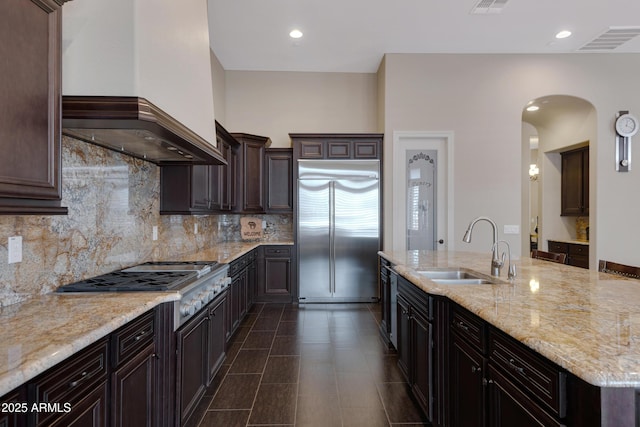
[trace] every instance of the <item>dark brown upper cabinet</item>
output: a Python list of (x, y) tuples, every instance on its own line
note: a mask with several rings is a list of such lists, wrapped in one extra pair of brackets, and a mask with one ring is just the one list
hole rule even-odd
[(562, 159), (561, 186), (561, 216), (589, 216), (589, 146), (561, 153)]
[(266, 150), (265, 161), (265, 174), (266, 196), (266, 213), (291, 213), (293, 210), (293, 169), (292, 148), (270, 148)]
[(294, 159), (381, 159), (382, 138), (383, 134), (295, 134), (291, 133), (289, 137), (293, 140)]
[(0, 27), (0, 75), (0, 150), (4, 153), (0, 157), (0, 214), (67, 214), (67, 208), (61, 206), (61, 15), (62, 5), (68, 0), (17, 0), (0, 2), (0, 13), (3, 23)]
[(236, 177), (236, 198), (237, 204), (235, 212), (244, 213), (264, 213), (266, 210), (266, 194), (264, 182), (265, 170), (265, 150), (271, 145), (271, 138), (243, 133), (232, 133), (231, 135), (240, 143), (240, 147), (238, 151), (238, 169)]

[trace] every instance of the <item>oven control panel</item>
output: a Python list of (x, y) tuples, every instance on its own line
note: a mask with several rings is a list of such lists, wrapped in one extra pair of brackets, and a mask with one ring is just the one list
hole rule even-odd
[(201, 289), (199, 289), (195, 292), (188, 295), (181, 300), (180, 307), (180, 314), (183, 316), (188, 317), (192, 316), (208, 303), (213, 300), (216, 296), (228, 287), (231, 282), (231, 278), (226, 276), (219, 278), (214, 282), (207, 285)]
[(231, 279), (228, 275), (228, 265), (223, 268), (218, 268), (216, 271), (203, 276), (197, 280), (194, 284), (181, 291), (181, 299), (177, 301), (174, 310), (174, 329), (178, 329), (201, 310), (210, 302), (227, 289), (231, 283)]

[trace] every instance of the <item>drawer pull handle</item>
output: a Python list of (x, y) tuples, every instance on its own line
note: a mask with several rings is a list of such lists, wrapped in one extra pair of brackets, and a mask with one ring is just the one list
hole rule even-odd
[(509, 362), (510, 365), (512, 369), (513, 369), (517, 372), (523, 376), (527, 376), (524, 371), (524, 368), (521, 367), (516, 364), (514, 359), (510, 359)]
[(458, 321), (456, 324), (459, 328), (465, 331), (469, 332), (469, 327), (462, 322), (463, 321)]
[(147, 332), (143, 331), (137, 335), (134, 339), (135, 341), (139, 341), (146, 333)]
[(69, 383), (69, 387), (73, 388), (90, 378), (95, 374), (95, 372), (89, 373), (87, 371), (83, 371), (80, 376), (80, 378), (76, 380)]
[(480, 367), (472, 366), (471, 368), (471, 372), (473, 373), (477, 373), (482, 371), (482, 368)]

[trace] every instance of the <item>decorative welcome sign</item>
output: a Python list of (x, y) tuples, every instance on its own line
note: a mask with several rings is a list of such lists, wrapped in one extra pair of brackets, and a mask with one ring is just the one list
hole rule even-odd
[(262, 239), (263, 235), (262, 219), (258, 218), (250, 217), (243, 217), (240, 219), (241, 227), (241, 238), (244, 240), (255, 240)]

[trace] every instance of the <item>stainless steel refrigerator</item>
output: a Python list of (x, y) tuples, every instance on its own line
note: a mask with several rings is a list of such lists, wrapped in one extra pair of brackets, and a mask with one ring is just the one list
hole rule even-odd
[(378, 160), (298, 160), (297, 205), (297, 229), (299, 302), (369, 302), (378, 300), (377, 271), (377, 252), (380, 248), (380, 192), (379, 187), (380, 165)]

